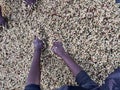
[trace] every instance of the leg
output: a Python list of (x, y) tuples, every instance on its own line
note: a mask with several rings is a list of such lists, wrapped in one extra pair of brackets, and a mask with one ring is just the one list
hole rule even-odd
[(28, 76), (26, 83), (26, 85), (33, 84), (40, 85), (40, 58), (41, 50), (36, 50), (35, 48), (34, 53), (33, 60), (31, 66)]
[(63, 59), (65, 63), (69, 68), (72, 72), (74, 76), (78, 76), (77, 75), (81, 70), (82, 72), (82, 69), (70, 56), (67, 52), (66, 53), (63, 47), (61, 42), (55, 41), (57, 42), (53, 42), (53, 44), (52, 51), (57, 55)]
[(28, 76), (26, 83), (26, 86), (32, 84), (36, 85), (40, 85), (40, 73), (41, 75), (40, 68), (40, 62), (41, 50), (43, 47), (43, 42), (36, 37), (35, 36), (34, 43), (35, 48), (34, 52), (33, 59), (30, 70)]
[[(56, 54), (62, 58), (65, 63), (69, 68), (72, 72), (75, 77), (76, 77), (76, 81), (79, 85), (81, 88), (90, 89), (92, 89), (98, 87), (98, 86), (95, 82), (91, 80), (89, 76), (87, 75), (85, 71), (83, 71), (83, 70), (70, 56), (66, 51), (65, 53), (64, 47), (63, 49), (62, 43), (57, 41), (58, 42), (54, 42), (53, 44), (52, 51)], [(77, 88), (76, 86), (75, 88)]]

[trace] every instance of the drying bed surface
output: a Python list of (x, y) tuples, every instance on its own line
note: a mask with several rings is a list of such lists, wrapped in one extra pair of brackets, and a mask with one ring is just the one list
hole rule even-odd
[(72, 85), (76, 85), (75, 80), (68, 68), (63, 61), (51, 52), (52, 40), (54, 39), (58, 39), (62, 41), (66, 50), (74, 59), (78, 64), (82, 66), (85, 71), (89, 74), (91, 78), (97, 82), (97, 83), (102, 84), (105, 79), (108, 75), (110, 73), (116, 68), (120, 65), (120, 10), (116, 4), (114, 0), (60, 0), (38, 0), (36, 4), (32, 8), (25, 5), (24, 1), (20, 0), (0, 0), (0, 4), (3, 10), (3, 16), (9, 17), (8, 18), (9, 29), (4, 28), (0, 26), (0, 90), (19, 90), (24, 89), (25, 83), (30, 66), (32, 61), (33, 51), (33, 46), (32, 42), (35, 34), (40, 38), (44, 38), (48, 45), (47, 49), (42, 53), (41, 62), (42, 67), (41, 86), (43, 90), (50, 90), (61, 86), (65, 84)]

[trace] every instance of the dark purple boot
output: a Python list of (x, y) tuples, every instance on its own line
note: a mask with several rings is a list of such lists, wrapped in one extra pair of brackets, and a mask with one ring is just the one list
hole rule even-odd
[(6, 22), (5, 18), (2, 16), (2, 12), (1, 7), (0, 5), (0, 25), (5, 26)]
[(36, 2), (36, 0), (25, 0), (26, 4), (31, 5), (35, 4)]

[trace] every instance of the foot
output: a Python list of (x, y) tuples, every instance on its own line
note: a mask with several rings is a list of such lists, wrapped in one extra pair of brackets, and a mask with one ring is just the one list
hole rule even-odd
[(41, 40), (37, 37), (35, 35), (34, 39), (33, 44), (34, 42), (34, 48), (37, 50), (42, 50), (44, 48), (44, 44), (42, 40)]
[(65, 54), (65, 50), (64, 50), (62, 42), (56, 41), (53, 42), (52, 50), (54, 53), (60, 57), (61, 57)]

